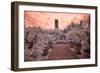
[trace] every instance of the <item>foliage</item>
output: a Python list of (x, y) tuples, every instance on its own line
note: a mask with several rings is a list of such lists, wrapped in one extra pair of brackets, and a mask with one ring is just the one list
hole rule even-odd
[(41, 27), (37, 27), (25, 28), (25, 29), (24, 33), (25, 31), (24, 37), (25, 43), (24, 41), (25, 45), (25, 61), (35, 61), (42, 60), (46, 60), (48, 59), (48, 55), (49, 55), (51, 51), (50, 50), (52, 49), (53, 45), (54, 44), (59, 41), (64, 41), (67, 43), (65, 44), (70, 43), (71, 43), (72, 47), (72, 50), (81, 58), (89, 58), (90, 56), (90, 28), (88, 27), (86, 28), (85, 29), (83, 24), (82, 21), (80, 21), (80, 24), (76, 24), (72, 22), (72, 23), (63, 30), (58, 29), (57, 31), (57, 29), (51, 30), (46, 30), (39, 28)]

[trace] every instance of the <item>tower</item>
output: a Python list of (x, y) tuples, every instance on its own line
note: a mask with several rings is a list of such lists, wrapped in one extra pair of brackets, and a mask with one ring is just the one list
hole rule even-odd
[(58, 29), (58, 19), (55, 19), (55, 29)]

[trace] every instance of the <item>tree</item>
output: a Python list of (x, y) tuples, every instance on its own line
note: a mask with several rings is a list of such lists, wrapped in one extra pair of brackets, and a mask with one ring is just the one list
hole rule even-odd
[(35, 38), (34, 36), (30, 42), (27, 38), (29, 34), (29, 32), (27, 32), (25, 39), (25, 44), (29, 44), (28, 50), (29, 48), (30, 50), (37, 41), (37, 35), (36, 33)]

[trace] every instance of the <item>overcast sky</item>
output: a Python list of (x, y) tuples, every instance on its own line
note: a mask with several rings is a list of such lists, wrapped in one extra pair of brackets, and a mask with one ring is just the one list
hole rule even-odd
[(25, 27), (40, 27), (44, 29), (54, 29), (55, 19), (59, 19), (58, 20), (59, 29), (63, 29), (69, 25), (69, 24), (73, 22), (77, 24), (81, 23), (80, 22), (80, 20), (82, 20), (86, 22), (87, 24), (89, 20), (89, 14), (83, 14), (73, 13), (75, 14), (71, 13), (57, 13), (43, 12), (35, 12), (25, 11), (24, 16), (25, 20), (24, 18)]

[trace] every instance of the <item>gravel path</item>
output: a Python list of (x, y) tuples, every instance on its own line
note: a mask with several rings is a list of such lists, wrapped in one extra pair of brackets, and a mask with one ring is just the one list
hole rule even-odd
[(69, 45), (63, 44), (55, 44), (53, 47), (53, 49), (50, 54), (49, 56), (49, 60), (58, 60), (71, 59), (78, 59), (78, 56), (71, 50)]

